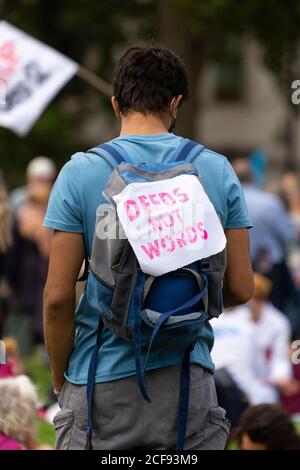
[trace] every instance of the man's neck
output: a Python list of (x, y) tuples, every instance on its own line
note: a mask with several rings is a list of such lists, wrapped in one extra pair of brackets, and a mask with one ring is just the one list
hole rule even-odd
[(132, 112), (126, 116), (122, 116), (121, 123), (121, 129), (120, 134), (121, 136), (128, 135), (145, 135), (158, 134), (168, 132), (167, 121), (166, 117), (161, 115), (148, 114), (146, 115), (136, 112)]

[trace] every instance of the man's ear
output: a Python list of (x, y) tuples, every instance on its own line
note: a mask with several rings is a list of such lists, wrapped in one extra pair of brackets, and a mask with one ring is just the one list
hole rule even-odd
[(121, 115), (119, 105), (117, 101), (115, 96), (112, 96), (111, 99), (112, 108), (113, 108), (115, 115), (118, 118), (120, 118)]
[(183, 97), (183, 95), (179, 95), (175, 97), (174, 97), (171, 102), (170, 107), (170, 114), (175, 117), (176, 117), (177, 112), (178, 108), (179, 107)]
[(183, 98), (183, 95), (178, 95), (175, 99), (175, 103), (176, 109), (180, 106)]

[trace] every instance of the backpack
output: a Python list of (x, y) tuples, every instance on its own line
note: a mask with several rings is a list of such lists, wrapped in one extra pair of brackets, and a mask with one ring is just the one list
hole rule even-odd
[[(186, 431), (189, 397), (190, 355), (205, 321), (220, 315), (223, 309), (222, 295), (223, 279), (226, 267), (226, 239), (222, 228), (222, 236), (215, 240), (214, 253), (210, 256), (200, 259), (197, 250), (187, 247), (188, 241), (192, 245), (196, 236), (203, 245), (208, 234), (200, 221), (197, 228), (187, 227), (185, 235), (187, 240), (178, 236), (172, 239), (168, 235), (143, 244), (134, 233), (130, 239), (130, 231), (124, 222), (124, 217), (128, 216), (130, 222), (143, 212), (144, 219), (136, 227), (147, 237), (146, 225), (156, 232), (163, 232), (160, 222), (174, 219), (170, 212), (162, 214), (163, 219), (152, 218), (150, 198), (155, 209), (161, 204), (167, 207), (182, 203), (186, 198), (183, 191), (165, 191), (166, 187), (180, 181), (186, 188), (192, 184), (200, 185), (220, 226), (220, 221), (203, 188), (201, 177), (192, 162), (204, 150), (203, 146), (184, 138), (168, 163), (133, 163), (124, 150), (119, 150), (112, 144), (103, 144), (88, 151), (104, 159), (110, 166), (112, 171), (103, 193), (106, 200), (97, 210), (92, 252), (89, 262), (89, 271), (86, 289), (88, 302), (99, 312), (99, 322), (96, 341), (89, 364), (87, 387), (88, 416), (87, 421), (87, 440), (86, 449), (92, 449), (92, 409), (93, 391), (101, 332), (104, 326), (126, 340), (134, 342), (134, 352), (138, 385), (145, 401), (151, 402), (144, 383), (144, 375), (151, 347), (178, 348), (182, 353), (178, 421), (177, 450), (183, 450)], [(147, 196), (139, 195), (140, 209), (131, 194), (125, 192), (136, 191), (140, 188), (163, 188)], [(186, 299), (182, 305), (177, 302), (178, 293), (185, 292), (186, 287), (193, 285), (194, 297)], [(147, 351), (144, 365), (141, 360), (142, 347)], [(215, 231), (211, 229), (213, 245)], [(172, 260), (169, 268), (167, 259)], [(179, 269), (171, 269), (179, 264)], [(190, 211), (192, 205), (186, 204)]]

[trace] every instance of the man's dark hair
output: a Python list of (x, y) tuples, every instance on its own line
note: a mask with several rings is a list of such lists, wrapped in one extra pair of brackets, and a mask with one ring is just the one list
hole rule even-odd
[(251, 407), (243, 413), (237, 433), (237, 437), (240, 445), (242, 440), (243, 435), (248, 435), (252, 442), (259, 444), (264, 444), (268, 450), (300, 450), (300, 437), (297, 433), (294, 424), (287, 414), (277, 405), (266, 404), (262, 404)]
[(124, 116), (131, 110), (145, 114), (150, 113), (160, 113), (168, 110), (171, 100), (178, 95), (183, 95), (183, 100), (187, 99), (189, 94), (189, 87), (187, 75), (185, 68), (179, 57), (170, 50), (166, 48), (150, 47), (133, 47), (126, 50), (120, 59), (116, 71), (114, 81), (114, 95), (119, 105), (120, 111)]

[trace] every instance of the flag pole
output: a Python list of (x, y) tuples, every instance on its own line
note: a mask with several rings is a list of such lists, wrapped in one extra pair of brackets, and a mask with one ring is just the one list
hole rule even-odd
[(80, 65), (77, 72), (77, 75), (82, 79), (89, 83), (89, 84), (93, 86), (108, 97), (111, 97), (113, 93), (113, 89), (111, 85), (86, 68)]

